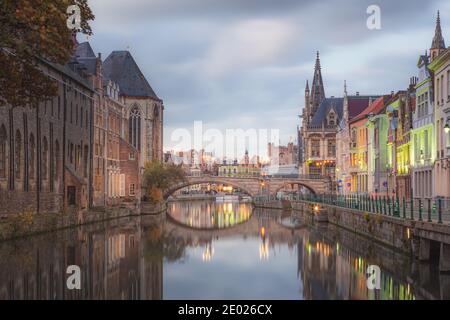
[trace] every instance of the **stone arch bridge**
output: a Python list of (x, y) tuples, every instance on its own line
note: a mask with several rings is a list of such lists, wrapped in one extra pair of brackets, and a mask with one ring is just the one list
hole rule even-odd
[(232, 186), (241, 190), (245, 193), (252, 197), (263, 194), (268, 195), (274, 195), (284, 187), (302, 186), (306, 188), (314, 194), (322, 194), (330, 191), (330, 179), (325, 177), (305, 176), (299, 176), (295, 178), (244, 178), (224, 177), (204, 175), (204, 176), (188, 176), (185, 181), (172, 186), (164, 193), (164, 198), (168, 198), (172, 194), (178, 190), (191, 185), (207, 183), (214, 184), (220, 184)]

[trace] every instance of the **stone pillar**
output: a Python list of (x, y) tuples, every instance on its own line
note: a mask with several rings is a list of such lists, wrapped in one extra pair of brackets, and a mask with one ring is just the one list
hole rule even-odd
[(424, 261), (428, 261), (430, 258), (430, 240), (422, 238), (420, 239), (419, 252), (419, 260)]
[(440, 299), (443, 300), (449, 300), (450, 298), (450, 275), (446, 273), (442, 273), (439, 275), (440, 291)]
[(450, 244), (441, 243), (440, 248), (439, 270), (439, 271), (444, 272), (449, 272), (450, 270)]

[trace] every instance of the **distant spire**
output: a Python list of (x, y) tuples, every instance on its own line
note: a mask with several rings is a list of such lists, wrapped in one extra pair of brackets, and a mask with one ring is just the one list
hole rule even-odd
[(442, 35), (442, 31), (440, 21), (440, 13), (438, 10), (437, 15), (436, 23), (435, 34), (432, 43), (431, 49), (446, 49), (444, 39)]
[(320, 62), (319, 51), (317, 51), (314, 75), (311, 92), (311, 100), (310, 102), (312, 107), (311, 110), (311, 115), (312, 117), (320, 104), (325, 98), (325, 94), (324, 90), (323, 81), (321, 73), (321, 67)]
[(318, 68), (319, 70), (321, 69), (320, 62), (319, 51), (317, 51), (316, 56), (316, 60), (315, 67), (316, 71)]
[(347, 87), (346, 80), (344, 80), (344, 94), (346, 97), (347, 93)]
[(307, 79), (306, 82), (306, 86), (305, 91), (308, 91), (309, 93), (309, 83)]

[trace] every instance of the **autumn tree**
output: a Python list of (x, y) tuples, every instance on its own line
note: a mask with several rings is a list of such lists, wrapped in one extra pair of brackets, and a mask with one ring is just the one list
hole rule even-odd
[(165, 164), (155, 160), (156, 161), (147, 162), (144, 169), (143, 181), (144, 185), (147, 189), (147, 193), (144, 197), (155, 203), (163, 200), (163, 193), (168, 190), (171, 185), (184, 181), (186, 177), (186, 175), (182, 167), (177, 165), (169, 164)]
[[(40, 102), (49, 99), (57, 94), (57, 88), (56, 83), (43, 73), (39, 66), (42, 59), (59, 64), (66, 64), (73, 53), (74, 47), (73, 35), (78, 32), (88, 35), (93, 34), (89, 22), (95, 18), (88, 5), (87, 0), (0, 0), (0, 107), (9, 104), (13, 106), (35, 106)], [(74, 14), (67, 9), (75, 4), (79, 10), (81, 20), (78, 28), (69, 28), (68, 23)]]

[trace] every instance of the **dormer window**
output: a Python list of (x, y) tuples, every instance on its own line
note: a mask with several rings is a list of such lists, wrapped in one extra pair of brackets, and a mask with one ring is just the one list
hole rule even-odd
[(327, 123), (329, 126), (333, 126), (337, 124), (336, 123), (335, 113), (331, 112), (330, 112), (327, 119)]

